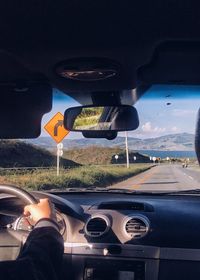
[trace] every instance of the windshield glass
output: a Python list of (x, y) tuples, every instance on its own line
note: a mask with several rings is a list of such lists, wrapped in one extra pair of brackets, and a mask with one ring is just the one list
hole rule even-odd
[[(200, 87), (190, 86), (161, 86), (157, 85), (150, 88), (134, 105), (138, 112), (140, 124), (138, 130), (127, 132), (120, 132), (114, 140), (84, 138), (80, 132), (65, 132), (61, 119), (66, 109), (73, 106), (80, 106), (79, 102), (54, 89), (53, 110), (44, 116), (42, 122), (42, 132), (40, 138), (27, 140), (0, 140), (0, 183), (9, 183), (18, 185), (29, 190), (77, 190), (84, 189), (97, 190), (97, 187), (123, 190), (151, 191), (179, 191), (200, 188), (200, 170), (197, 160), (194, 145), (196, 120), (200, 102)], [(50, 122), (53, 121), (53, 129)]]

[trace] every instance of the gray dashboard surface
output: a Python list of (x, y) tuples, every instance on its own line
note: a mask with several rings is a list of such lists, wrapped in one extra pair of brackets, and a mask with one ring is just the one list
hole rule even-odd
[[(140, 195), (136, 195), (101, 193), (84, 193), (80, 194), (74, 193), (68, 193), (66, 194), (59, 194), (62, 198), (66, 199), (72, 203), (82, 207), (84, 209), (84, 213), (88, 215), (102, 213), (106, 215), (111, 215), (112, 219), (115, 220), (115, 225), (114, 234), (118, 236), (118, 239), (114, 239), (106, 237), (101, 237), (103, 238), (96, 243), (112, 243), (112, 239), (116, 243), (121, 243), (120, 239), (122, 230), (120, 221), (120, 217), (125, 217), (129, 215), (141, 214), (148, 218), (150, 222), (150, 232), (143, 238), (135, 240), (130, 240), (124, 243), (128, 244), (152, 246), (168, 248), (177, 248), (200, 249), (200, 197), (196, 196), (156, 196), (151, 195), (147, 196)], [(116, 203), (120, 201), (126, 203), (131, 202), (138, 202), (150, 205), (152, 211), (124, 210), (97, 209), (99, 204), (108, 202)], [(95, 242), (95, 240), (88, 240), (88, 242)]]

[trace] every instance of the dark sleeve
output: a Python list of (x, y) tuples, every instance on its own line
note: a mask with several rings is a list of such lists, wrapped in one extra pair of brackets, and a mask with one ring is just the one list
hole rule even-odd
[(60, 234), (54, 227), (50, 226), (48, 227), (39, 227), (34, 229), (30, 234), (16, 261), (10, 261), (0, 262), (0, 275), (1, 280), (7, 279), (8, 280), (20, 279), (21, 280), (56, 280), (60, 278), (60, 274), (62, 263), (64, 249), (62, 236)]

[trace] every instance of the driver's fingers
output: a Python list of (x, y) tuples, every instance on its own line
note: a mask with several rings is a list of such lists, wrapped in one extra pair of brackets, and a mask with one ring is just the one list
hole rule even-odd
[(22, 213), (26, 216), (29, 216), (30, 214), (30, 205), (28, 205), (24, 207), (24, 213)]
[(44, 198), (39, 200), (39, 204), (46, 205), (44, 204), (49, 205), (50, 205), (50, 202), (48, 198)]
[(48, 202), (50, 200), (47, 198), (43, 198), (38, 200), (41, 202)]
[(39, 202), (38, 206), (39, 205), (40, 205), (44, 207), (46, 207), (47, 210), (47, 206), (49, 208), (50, 206), (50, 209), (54, 210), (54, 204), (47, 198), (43, 198), (45, 199), (40, 199)]

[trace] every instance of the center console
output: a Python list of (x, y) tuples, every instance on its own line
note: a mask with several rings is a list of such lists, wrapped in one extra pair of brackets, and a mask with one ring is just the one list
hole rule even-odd
[(145, 262), (140, 261), (110, 260), (105, 260), (87, 259), (85, 263), (84, 276), (84, 280), (145, 280)]
[(158, 270), (159, 262), (156, 260), (144, 260), (136, 259), (138, 260), (124, 258), (96, 257), (84, 256), (86, 257), (78, 256), (72, 256), (73, 270), (73, 279), (82, 280), (158, 280)]
[(65, 255), (71, 257), (72, 279), (81, 280), (158, 280), (159, 260), (159, 253), (158, 248), (155, 247), (130, 245), (130, 244), (117, 245), (101, 244), (75, 244), (65, 243)]

